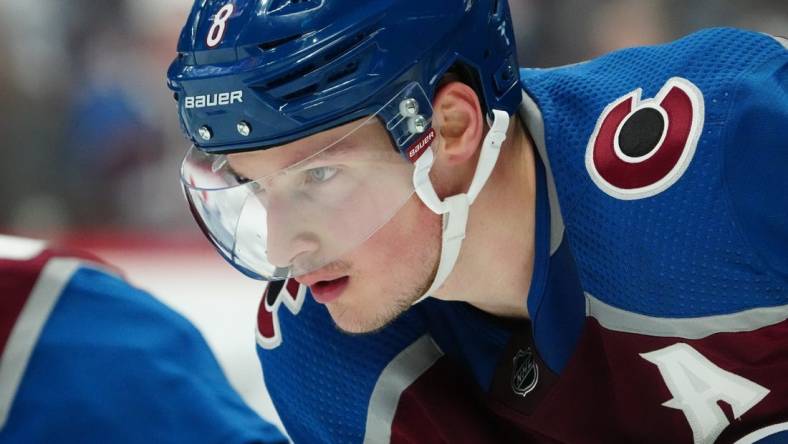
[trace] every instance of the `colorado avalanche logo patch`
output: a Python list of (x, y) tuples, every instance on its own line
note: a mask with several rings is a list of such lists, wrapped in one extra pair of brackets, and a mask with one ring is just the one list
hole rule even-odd
[(259, 346), (265, 349), (273, 349), (279, 346), (282, 340), (278, 317), (278, 310), (283, 303), (294, 315), (299, 312), (303, 304), (307, 291), (307, 287), (301, 285), (293, 279), (285, 281), (274, 281), (269, 283), (263, 294), (263, 298), (258, 309), (257, 324), (256, 341)]
[(667, 81), (654, 98), (641, 100), (642, 89), (638, 88), (607, 106), (600, 116), (587, 146), (585, 160), (586, 168), (595, 184), (607, 194), (618, 199), (631, 200), (649, 197), (660, 193), (675, 183), (685, 172), (691, 161), (703, 128), (704, 116), (704, 105), (702, 93), (693, 83), (684, 78), (674, 77)]

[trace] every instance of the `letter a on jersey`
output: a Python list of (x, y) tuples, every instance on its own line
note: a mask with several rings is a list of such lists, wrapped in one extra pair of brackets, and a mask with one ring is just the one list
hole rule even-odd
[(256, 341), (259, 346), (265, 349), (273, 349), (279, 346), (282, 340), (278, 318), (278, 312), (280, 305), (284, 304), (294, 315), (298, 313), (302, 306), (306, 295), (307, 287), (301, 285), (293, 279), (285, 281), (273, 281), (269, 283), (263, 295), (263, 300), (258, 310), (258, 325), (256, 337)]
[(686, 343), (678, 343), (668, 347), (640, 355), (657, 366), (673, 398), (661, 405), (683, 411), (693, 432), (694, 443), (713, 443), (729, 423), (723, 411), (717, 403), (722, 400), (732, 407), (735, 418), (739, 418), (763, 399), (771, 391), (753, 382), (720, 368)]

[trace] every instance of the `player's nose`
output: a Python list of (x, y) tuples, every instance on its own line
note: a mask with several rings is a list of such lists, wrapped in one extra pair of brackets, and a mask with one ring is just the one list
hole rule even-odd
[(292, 267), (298, 257), (307, 257), (319, 249), (319, 243), (314, 235), (304, 230), (304, 221), (300, 221), (290, 205), (272, 200), (268, 202), (266, 215), (267, 227), (267, 253), (268, 259), (272, 265), (282, 268)]

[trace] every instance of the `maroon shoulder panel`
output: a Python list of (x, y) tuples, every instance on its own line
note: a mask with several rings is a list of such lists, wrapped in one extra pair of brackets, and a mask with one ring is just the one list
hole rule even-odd
[(496, 416), (488, 407), (483, 395), (480, 394), (475, 382), (447, 357), (443, 356), (414, 383), (402, 392), (392, 425), (391, 444), (414, 443), (424, 444), (443, 443), (502, 443), (511, 442), (552, 443), (556, 441), (540, 438), (531, 433), (519, 429), (507, 419)]

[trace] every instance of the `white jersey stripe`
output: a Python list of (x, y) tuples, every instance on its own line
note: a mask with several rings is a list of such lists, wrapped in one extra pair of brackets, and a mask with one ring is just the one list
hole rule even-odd
[(550, 210), (550, 256), (554, 254), (562, 243), (565, 228), (561, 214), (557, 191), (550, 164), (547, 152), (544, 123), (540, 109), (533, 99), (523, 90), (522, 97), (522, 101), (519, 109), (519, 113), (533, 140), (540, 158), (545, 167), (548, 195)]
[(609, 330), (662, 337), (678, 337), (688, 339), (700, 339), (718, 333), (725, 333), (751, 331), (778, 323), (788, 319), (788, 305), (769, 307), (760, 307), (729, 314), (687, 318), (654, 317), (631, 312), (607, 304), (586, 292), (586, 315), (596, 319), (604, 327)]
[(24, 374), (31, 355), (38, 341), (40, 333), (60, 295), (72, 276), (82, 266), (82, 261), (71, 258), (53, 258), (44, 266), (9, 336), (5, 349), (0, 357), (0, 430), (4, 427), (19, 385)]
[(402, 392), (406, 389), (434, 364), (444, 353), (429, 335), (424, 335), (401, 352), (386, 366), (380, 375), (373, 390), (370, 400), (367, 416), (364, 441), (365, 444), (381, 444), (390, 442), (391, 429)]
[(776, 36), (768, 35), (773, 38), (785, 48), (788, 49), (788, 38), (781, 36)]

